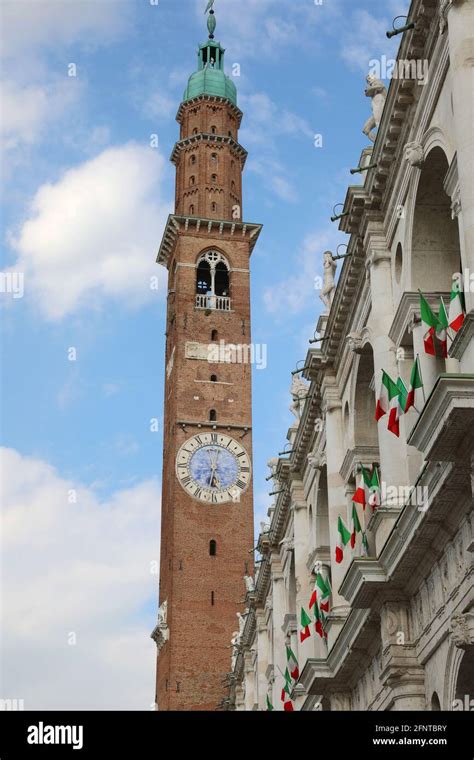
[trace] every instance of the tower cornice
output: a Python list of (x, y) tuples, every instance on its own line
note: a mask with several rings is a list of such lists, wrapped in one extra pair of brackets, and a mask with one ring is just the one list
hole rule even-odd
[(183, 116), (183, 112), (190, 107), (193, 107), (202, 102), (219, 103), (225, 104), (237, 119), (239, 128), (243, 117), (243, 113), (230, 99), (225, 97), (206, 94), (200, 94), (200, 95), (182, 102), (179, 107), (176, 117), (176, 121), (181, 124)]
[(209, 219), (197, 217), (182, 216), (171, 214), (168, 218), (163, 235), (157, 258), (157, 263), (167, 266), (168, 262), (174, 251), (179, 234), (193, 232), (197, 234), (201, 233), (205, 237), (209, 238), (209, 235), (225, 237), (229, 240), (235, 240), (239, 237), (249, 242), (249, 251), (252, 252), (262, 229), (263, 225), (238, 221)]
[(204, 142), (229, 145), (232, 153), (241, 160), (242, 169), (244, 167), (248, 154), (244, 148), (230, 136), (201, 133), (196, 135), (191, 135), (177, 142), (170, 157), (171, 162), (177, 165), (181, 151), (189, 146)]

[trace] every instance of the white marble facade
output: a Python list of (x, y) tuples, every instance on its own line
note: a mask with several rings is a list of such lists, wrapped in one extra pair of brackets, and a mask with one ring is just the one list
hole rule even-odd
[[(280, 699), (288, 643), (298, 657), (300, 675), (291, 687), (294, 710), (433, 710), (474, 709), (474, 523), (473, 508), (474, 458), (474, 0), (413, 0), (409, 14), (417, 28), (402, 35), (398, 59), (425, 62), (430, 73), (424, 84), (406, 78), (392, 80), (373, 146), (364, 151), (360, 165), (377, 164), (363, 175), (363, 183), (348, 188), (340, 229), (348, 234), (348, 249), (329, 308), (316, 327), (326, 340), (308, 352), (302, 377), (307, 381), (307, 398), (298, 406), (295, 422), (288, 433), (292, 454), (272, 461), (276, 495), (259, 539), (255, 588), (247, 592), (248, 614), (239, 640), (230, 682), (229, 709), (265, 711), (267, 695), (276, 710), (284, 709)], [(465, 288), (467, 319), (451, 345), (447, 360), (425, 355), (417, 289), (421, 289), (434, 309), (442, 294), (449, 302), (452, 275), (460, 270), (472, 286)], [(372, 515), (364, 513), (368, 550), (345, 548), (343, 562), (335, 564), (338, 516), (349, 525), (357, 466), (378, 463), (382, 484), (398, 489), (399, 499), (385, 499)], [(387, 430), (386, 417), (376, 423), (373, 410), (383, 370), (408, 382), (415, 355), (419, 354), (425, 394), (424, 407), (401, 417), (399, 439)], [(325, 623), (326, 640), (314, 633), (301, 644), (299, 633), (300, 607), (307, 608), (317, 569), (331, 580), (331, 608)], [(415, 486), (428, 498), (414, 505), (406, 501), (406, 486)]]

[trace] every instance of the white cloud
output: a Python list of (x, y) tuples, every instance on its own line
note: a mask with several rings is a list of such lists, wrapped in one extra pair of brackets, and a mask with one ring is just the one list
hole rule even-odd
[(116, 39), (127, 27), (130, 23), (133, 4), (127, 0), (63, 0), (20, 0), (2, 0), (2, 41), (3, 55), (7, 58), (21, 59), (25, 52), (29, 55), (51, 43), (57, 48), (79, 42), (85, 42), (89, 46), (99, 42), (102, 44)]
[[(24, 699), (25, 709), (148, 709), (154, 698), (154, 661), (156, 648), (149, 635), (154, 625), (154, 613), (143, 611), (148, 604), (152, 610), (157, 595), (157, 576), (151, 573), (151, 563), (158, 560), (158, 547), (160, 494), (157, 481), (151, 480), (114, 494), (109, 499), (100, 501), (92, 491), (62, 477), (47, 462), (26, 457), (11, 449), (3, 449), (3, 505), (1, 545), (3, 563), (1, 580), (2, 624), (2, 698)], [(68, 503), (70, 489), (77, 489), (77, 503)], [(78, 642), (71, 646), (67, 640), (73, 632)]]
[(26, 145), (32, 145), (40, 140), (47, 127), (61, 117), (77, 100), (82, 90), (81, 84), (73, 78), (64, 78), (45, 85), (33, 85), (22, 86), (10, 79), (2, 81), (0, 97), (2, 114), (0, 125), (3, 151), (11, 151)]
[(105, 150), (95, 158), (65, 172), (58, 182), (41, 186), (34, 196), (27, 218), (16, 235), (10, 235), (10, 244), (19, 257), (12, 268), (25, 274), (25, 296), (32, 299), (47, 319), (58, 320), (84, 306), (100, 308), (105, 298), (120, 299), (121, 303), (134, 308), (146, 303), (157, 294), (150, 289), (150, 277), (163, 275), (154, 262), (166, 214), (170, 209), (164, 204), (161, 184), (164, 171), (164, 160), (157, 150), (132, 143)]

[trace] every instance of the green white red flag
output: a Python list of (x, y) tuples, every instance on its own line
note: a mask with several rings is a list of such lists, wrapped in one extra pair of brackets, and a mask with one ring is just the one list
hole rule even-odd
[(303, 642), (311, 635), (309, 625), (310, 627), (311, 622), (310, 618), (303, 607), (301, 608), (300, 623), (301, 627), (300, 634), (300, 641)]
[(364, 556), (369, 556), (369, 547), (367, 535), (365, 531), (362, 531), (362, 548)]
[(374, 463), (373, 467), (370, 482), (370, 493), (368, 502), (372, 509), (373, 512), (377, 507), (381, 505), (381, 489), (378, 470), (378, 468)]
[(435, 315), (420, 290), (419, 293), (420, 305), (423, 334), (424, 348), (426, 353), (436, 357), (435, 340), (436, 332), (439, 326), (439, 322), (437, 316)]
[(365, 509), (368, 502), (370, 485), (370, 476), (366, 469), (361, 464), (361, 470), (359, 478), (359, 483), (353, 496), (352, 501), (359, 504)]
[(350, 541), (352, 550), (355, 546), (356, 540), (356, 535), (361, 532), (361, 527), (358, 516), (357, 509), (355, 504), (353, 504), (352, 512), (351, 529), (351, 537)]
[(405, 410), (406, 412), (412, 407), (419, 411), (420, 411), (424, 403), (423, 394), (423, 385), (419, 363), (419, 359), (417, 356), (412, 368)]
[(390, 377), (387, 376), (389, 382), (388, 386), (389, 404), (389, 408), (388, 429), (399, 438), (399, 425), (400, 409), (399, 398), (401, 391), (397, 384), (393, 382)]
[(290, 675), (293, 680), (297, 681), (299, 677), (299, 668), (297, 659), (295, 655), (290, 646), (286, 645), (287, 664)]
[(331, 589), (330, 588), (329, 581), (324, 579), (319, 571), (316, 576), (316, 586), (318, 590), (319, 594), (319, 609), (324, 612), (329, 612), (329, 606)]
[(327, 634), (324, 629), (325, 619), (326, 621), (326, 616), (324, 612), (319, 609), (318, 605), (315, 605), (314, 611), (315, 621), (315, 629), (319, 636), (324, 639), (327, 639)]
[(461, 278), (453, 276), (452, 287), (450, 298), (448, 322), (449, 326), (454, 332), (458, 332), (464, 323), (465, 315), (464, 295), (462, 289), (462, 276)]
[(281, 696), (281, 700), (283, 703), (283, 707), (284, 711), (293, 711), (293, 706), (291, 700), (291, 692), (292, 688), (291, 683), (291, 677), (288, 668), (285, 669), (284, 679), (285, 683), (282, 689)]
[(443, 299), (440, 297), (440, 306), (438, 314), (438, 325), (436, 329), (436, 335), (440, 348), (441, 357), (446, 359), (448, 356), (448, 348), (447, 344), (449, 321)]
[(390, 400), (389, 391), (391, 380), (387, 374), (383, 369), (382, 374), (382, 379), (380, 392), (377, 400), (376, 407), (375, 418), (377, 421), (383, 417), (387, 413), (389, 409), (389, 402)]
[(351, 535), (340, 515), (338, 518), (338, 533), (336, 549), (336, 563), (341, 563), (343, 559), (344, 549), (351, 537)]

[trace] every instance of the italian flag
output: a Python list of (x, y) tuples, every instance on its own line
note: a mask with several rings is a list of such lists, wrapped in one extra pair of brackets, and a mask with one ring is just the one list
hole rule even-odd
[(441, 357), (446, 359), (448, 355), (447, 340), (448, 335), (447, 332), (449, 325), (448, 316), (442, 297), (440, 300), (440, 306), (438, 314), (438, 325), (436, 329), (436, 336), (441, 348)]
[(273, 705), (272, 704), (268, 695), (266, 697), (266, 701), (267, 711), (273, 711), (274, 709)]
[(288, 671), (288, 668), (286, 668), (284, 677), (285, 681), (285, 684), (281, 691), (281, 701), (286, 703), (287, 696), (289, 699), (291, 692), (291, 677)]
[(343, 559), (344, 548), (350, 540), (351, 535), (348, 529), (344, 523), (340, 515), (338, 518), (338, 533), (336, 549), (336, 563), (341, 563)]
[(356, 503), (361, 504), (364, 510), (368, 501), (370, 484), (370, 477), (366, 469), (361, 464), (361, 472), (358, 486), (353, 496), (352, 501)]
[(299, 669), (297, 659), (290, 646), (287, 645), (286, 648), (287, 662), (290, 675), (293, 680), (297, 681), (299, 677)]
[(381, 505), (381, 490), (378, 469), (377, 465), (373, 465), (373, 467), (370, 482), (370, 494), (368, 502), (372, 509), (373, 512), (377, 507)]
[(369, 556), (369, 547), (368, 542), (367, 535), (365, 531), (363, 531), (362, 534), (362, 545), (364, 556)]
[(351, 537), (350, 541), (352, 550), (355, 546), (356, 538), (357, 533), (361, 532), (361, 527), (358, 516), (357, 509), (355, 504), (353, 504), (351, 526)]
[(303, 607), (301, 608), (300, 625), (301, 623), (300, 637), (300, 641), (303, 642), (310, 636), (310, 630), (309, 626), (311, 622), (311, 620)]
[(405, 413), (412, 407), (418, 411), (423, 405), (423, 384), (419, 364), (419, 359), (417, 356), (412, 368), (409, 389), (405, 409)]
[(389, 404), (390, 398), (389, 393), (390, 383), (392, 382), (390, 378), (385, 371), (382, 371), (382, 380), (380, 393), (377, 402), (376, 407), (375, 418), (377, 421), (383, 417), (387, 413), (389, 409)]
[(464, 296), (462, 291), (461, 282), (458, 277), (453, 277), (452, 288), (450, 298), (448, 323), (450, 328), (457, 333), (463, 324), (465, 317), (465, 313)]
[(389, 382), (389, 410), (388, 429), (399, 438), (399, 424), (400, 410), (401, 408), (399, 398), (401, 391), (398, 385), (395, 383), (387, 375)]
[(314, 616), (315, 614), (315, 630), (321, 638), (327, 638), (327, 634), (324, 630), (325, 614), (319, 609), (318, 605), (315, 605)]
[(431, 309), (421, 292), (419, 290), (421, 317), (423, 329), (423, 336), (425, 352), (430, 355), (436, 356), (436, 354), (434, 338), (439, 325), (438, 319)]
[(316, 585), (320, 592), (320, 596), (319, 607), (321, 611), (325, 612), (329, 612), (329, 604), (331, 589), (329, 584), (329, 580), (325, 581), (322, 575), (318, 571), (316, 578)]

